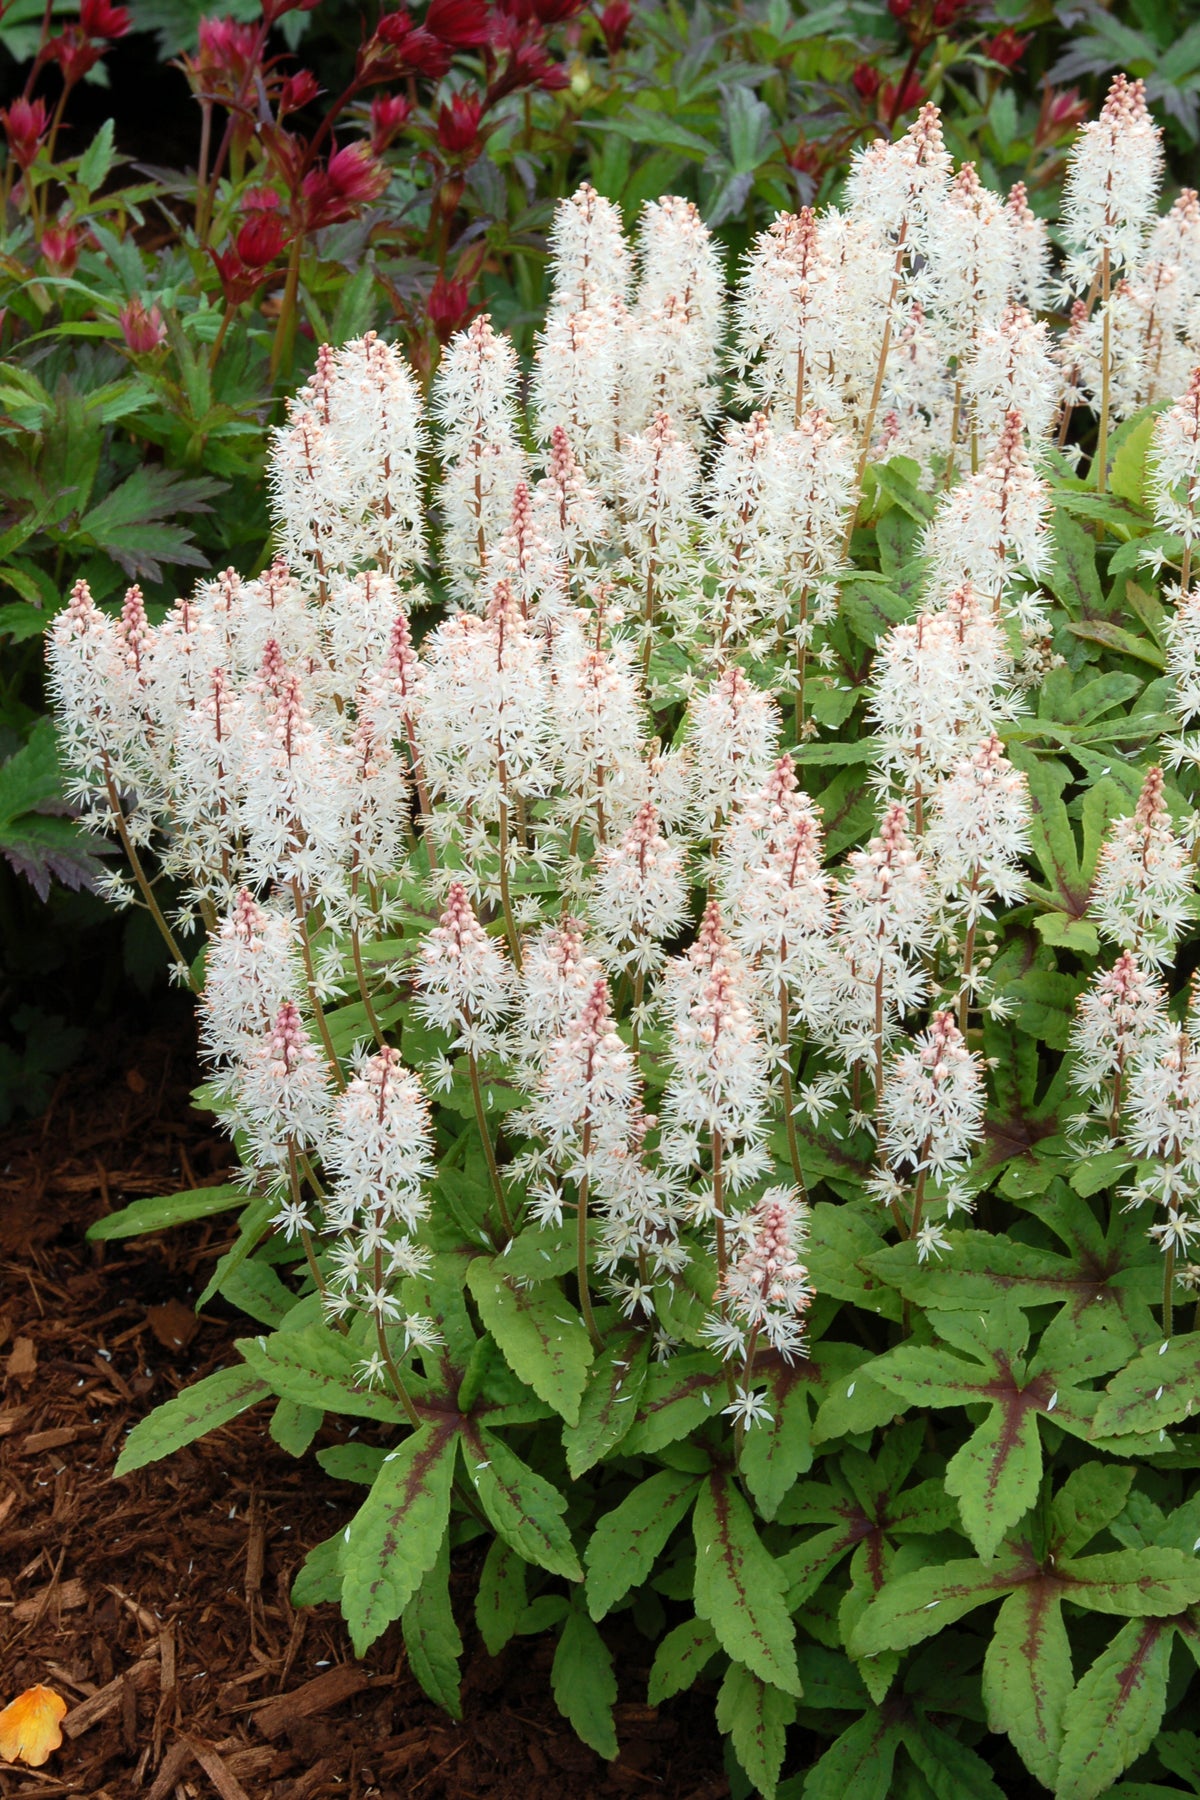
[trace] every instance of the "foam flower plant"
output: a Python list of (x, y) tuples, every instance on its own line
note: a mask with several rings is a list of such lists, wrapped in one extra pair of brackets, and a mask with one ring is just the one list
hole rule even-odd
[[(1184, 1755), (1163, 1711), (1189, 1704), (1170, 1642), (1200, 1643), (1194, 1430), (1200, 1332), (1178, 1328), (1200, 1233), (1200, 1063), (1188, 977), (1195, 965), (1197, 631), (1191, 569), (1197, 380), (1188, 370), (1157, 414), (1135, 412), (1165, 373), (1200, 359), (1195, 306), (1163, 315), (1112, 435), (1118, 278), (1133, 285), (1195, 279), (1187, 206), (1156, 223), (1158, 148), (1138, 84), (1121, 83), (1074, 153), (1064, 229), (1074, 313), (1045, 318), (1049, 241), (1023, 190), (1005, 198), (947, 153), (936, 108), (857, 158), (840, 207), (777, 219), (734, 273), (689, 201), (652, 200), (631, 242), (616, 205), (586, 185), (558, 209), (550, 236), (551, 293), (526, 380), (509, 337), (484, 314), (450, 340), (429, 394), (380, 338), (323, 347), (273, 441), (276, 560), (252, 579), (225, 570), (153, 618), (136, 588), (113, 613), (77, 584), (47, 643), (62, 749), (80, 810), (125, 849), (113, 899), (150, 908), (199, 1004), (208, 1104), (231, 1134), (239, 1166), (229, 1185), (171, 1201), (173, 1217), (241, 1208), (237, 1237), (208, 1284), (265, 1328), (224, 1368), (137, 1425), (117, 1465), (123, 1474), (266, 1400), (275, 1442), (368, 1490), (296, 1575), (294, 1603), (339, 1602), (357, 1655), (397, 1627), (416, 1679), (453, 1711), (468, 1604), (487, 1649), (550, 1630), (558, 1705), (600, 1756), (620, 1756), (617, 1695), (659, 1706), (696, 1681), (714, 1692), (734, 1793), (997, 1794), (1032, 1777), (1064, 1800), (1091, 1800), (1130, 1766), (1152, 1788)], [(1101, 424), (1090, 467), (1059, 450), (1092, 398)], [(99, 1238), (155, 1226), (162, 1211), (143, 1201), (95, 1226)]]

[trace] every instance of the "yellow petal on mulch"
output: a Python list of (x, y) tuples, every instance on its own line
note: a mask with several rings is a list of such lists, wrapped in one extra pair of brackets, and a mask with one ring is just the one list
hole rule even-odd
[(67, 1711), (66, 1701), (54, 1691), (42, 1685), (37, 1685), (24, 1691), (0, 1712), (0, 1759), (10, 1763), (22, 1761), (31, 1766), (41, 1766), (63, 1741), (59, 1723)]

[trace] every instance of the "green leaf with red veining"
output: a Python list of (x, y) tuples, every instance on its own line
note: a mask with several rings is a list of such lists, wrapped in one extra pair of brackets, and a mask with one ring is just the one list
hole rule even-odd
[(723, 1472), (714, 1472), (701, 1487), (693, 1517), (696, 1549), (695, 1604), (697, 1615), (709, 1621), (724, 1651), (769, 1684), (797, 1696), (800, 1692), (793, 1627), (785, 1600), (786, 1579), (782, 1570), (758, 1537), (749, 1507), (731, 1477)]
[(423, 1424), (386, 1457), (368, 1497), (348, 1527), (343, 1562), (342, 1606), (358, 1656), (402, 1613), (437, 1559), (448, 1524), (458, 1434), (451, 1422)]

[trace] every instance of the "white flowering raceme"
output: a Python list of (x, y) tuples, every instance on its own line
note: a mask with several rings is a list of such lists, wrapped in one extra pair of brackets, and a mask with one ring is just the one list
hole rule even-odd
[(630, 251), (624, 235), (620, 211), (613, 202), (600, 195), (587, 182), (555, 209), (549, 240), (552, 281), (550, 312), (552, 319), (575, 313), (622, 309), (629, 295), (632, 272)]
[(1063, 196), (1064, 223), (1071, 250), (1066, 269), (1068, 283), (1080, 294), (1091, 284), (1103, 252), (1113, 268), (1138, 265), (1153, 217), (1162, 163), (1161, 133), (1146, 107), (1144, 83), (1116, 75), (1098, 119), (1084, 125), (1069, 158)]
[[(741, 1139), (756, 1147), (764, 1126), (768, 1093), (767, 1053), (755, 1014), (750, 973), (725, 929), (716, 903), (708, 907), (699, 936), (690, 951), (667, 961), (661, 991), (671, 1028), (671, 1071), (664, 1098), (664, 1114), (680, 1161), (693, 1161), (711, 1140), (718, 1159)], [(734, 1192), (748, 1175), (750, 1158), (744, 1153), (734, 1170), (731, 1157), (725, 1159), (725, 1178)], [(714, 1204), (720, 1215), (720, 1196)]]
[(824, 872), (819, 811), (798, 787), (792, 756), (782, 756), (761, 790), (749, 796), (736, 811), (721, 848), (718, 875), (723, 904), (734, 941), (746, 955), (793, 986), (802, 982), (811, 965), (813, 940), (822, 937), (830, 927), (828, 880)]
[(439, 625), (423, 645), (425, 670), (421, 712), (417, 733), (426, 774), (433, 790), (448, 797), (457, 808), (475, 806), (486, 820), (494, 820), (515, 794), (539, 792), (547, 783), (551, 747), (547, 700), (548, 682), (543, 648), (505, 580), (497, 584), (483, 618), (467, 612), (456, 613)]
[(722, 1311), (709, 1317), (704, 1333), (727, 1360), (736, 1355), (745, 1359), (747, 1378), (760, 1342), (791, 1363), (804, 1349), (804, 1318), (812, 1298), (804, 1256), (808, 1227), (807, 1207), (792, 1189), (773, 1187), (737, 1220), (737, 1236), (745, 1247), (727, 1270), (716, 1292)]
[(984, 454), (997, 443), (1009, 412), (1017, 412), (1033, 447), (1044, 442), (1057, 405), (1058, 385), (1047, 326), (1022, 306), (1010, 305), (995, 319), (983, 322), (975, 334), (963, 371), (963, 397)]
[(487, 315), (480, 315), (465, 332), (455, 335), (442, 358), (433, 387), (433, 414), (438, 426), (445, 471), (440, 500), (444, 516), (442, 555), (463, 599), (472, 600), (486, 563), (487, 549), (510, 521), (515, 487), (526, 471), (526, 459), (518, 438), (515, 405), (517, 362), (510, 340), (494, 331)]
[[(1200, 366), (1190, 376), (1185, 394), (1156, 417), (1148, 460), (1149, 494), (1159, 528), (1183, 538), (1189, 562), (1191, 549), (1200, 535)], [(1185, 576), (1180, 585), (1185, 594), (1190, 586)]]
[(770, 696), (751, 684), (734, 664), (713, 683), (694, 697), (689, 706), (687, 718), (696, 782), (696, 810), (703, 825), (710, 830), (718, 817), (727, 817), (738, 801), (763, 783), (775, 759), (781, 724), (778, 707)]
[[(268, 1025), (245, 1050), (238, 1073), (238, 1122), (248, 1138), (252, 1168), (276, 1185), (290, 1182), (290, 1205), (299, 1209), (301, 1205), (296, 1187), (295, 1160), (301, 1152), (321, 1149), (328, 1124), (330, 1099), (329, 1071), (294, 1001), (285, 999)], [(298, 1226), (302, 1218), (298, 1209), (292, 1221)]]
[(805, 207), (797, 215), (783, 214), (755, 238), (737, 292), (737, 337), (741, 366), (762, 406), (797, 425), (807, 406), (837, 405), (837, 390), (830, 381), (841, 351), (842, 315), (838, 292), (838, 269), (811, 208)]
[(1165, 798), (1162, 768), (1149, 769), (1134, 814), (1114, 820), (1104, 840), (1089, 903), (1089, 912), (1104, 937), (1158, 965), (1168, 959), (1187, 922), (1196, 916), (1194, 870), (1186, 848), (1173, 829)]
[(930, 208), (927, 227), (927, 247), (935, 289), (932, 324), (948, 356), (960, 367), (971, 350), (981, 326), (998, 318), (1010, 297), (1015, 277), (1011, 217), (1001, 198), (982, 185), (973, 163), (965, 163), (951, 181), (940, 203)]
[(480, 925), (462, 883), (453, 881), (439, 923), (423, 938), (413, 979), (418, 992), (418, 1012), (427, 1022), (453, 1034), (455, 1043), (465, 1050), (478, 1053), (494, 1045), (499, 1027), (511, 1007), (513, 992), (513, 973), (501, 949)]
[(1046, 567), (1050, 497), (1047, 483), (1036, 471), (1026, 446), (1024, 422), (1019, 412), (1008, 411), (996, 441), (978, 472), (965, 478), (942, 498), (924, 542), (935, 590), (943, 594), (967, 581), (991, 599), (994, 611), (1000, 611), (1020, 573), (1036, 579)]
[(1012, 299), (1034, 315), (1044, 309), (1049, 283), (1050, 259), (1049, 235), (1045, 223), (1030, 208), (1025, 184), (1018, 182), (1011, 188), (1006, 205), (1009, 218), (1010, 250), (1012, 257)]
[(624, 430), (642, 430), (657, 413), (666, 412), (688, 436), (696, 437), (719, 406), (719, 386), (714, 378), (723, 327), (724, 271), (720, 251), (693, 202), (668, 196), (644, 204), (636, 245), (640, 279), (625, 334), (619, 406)]
[(995, 896), (1012, 905), (1022, 898), (1026, 882), (1021, 859), (1029, 852), (1031, 807), (1026, 776), (1009, 763), (999, 739), (993, 733), (969, 756), (964, 756), (934, 790), (924, 850), (949, 905), (970, 925), (988, 915), (988, 904)]
[(940, 1178), (968, 1163), (981, 1136), (986, 1093), (980, 1059), (969, 1051), (950, 1013), (936, 1013), (932, 1025), (890, 1063), (885, 1076), (882, 1098), (882, 1148), (890, 1164), (919, 1173), (927, 1171)]
[(684, 874), (684, 854), (678, 841), (664, 836), (655, 803), (646, 800), (619, 840), (606, 844), (599, 853), (589, 909), (602, 942), (605, 961), (618, 970), (632, 969), (642, 978), (662, 962), (661, 942), (676, 935), (687, 917), (687, 886)]
[(1150, 972), (1141, 966), (1132, 952), (1125, 949), (1109, 969), (1100, 969), (1080, 998), (1070, 1038), (1075, 1058), (1072, 1070), (1072, 1083), (1087, 1094), (1112, 1084), (1111, 1109), (1113, 1118), (1120, 1114), (1125, 1068), (1140, 1059), (1167, 1027), (1165, 991)]

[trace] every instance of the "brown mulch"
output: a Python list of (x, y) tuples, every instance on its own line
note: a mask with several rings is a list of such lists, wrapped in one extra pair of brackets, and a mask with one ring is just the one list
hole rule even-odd
[(0, 1763), (0, 1796), (102, 1800), (292, 1800), (416, 1796), (424, 1800), (593, 1800), (654, 1793), (671, 1800), (719, 1800), (728, 1793), (709, 1695), (689, 1696), (656, 1710), (643, 1704), (652, 1646), (631, 1629), (618, 1648), (620, 1759), (610, 1766), (577, 1741), (549, 1694), (550, 1641), (519, 1639), (492, 1660), (471, 1625), (474, 1567), (456, 1577), (456, 1611), (466, 1644), (461, 1725), (428, 1701), (409, 1673), (397, 1627), (355, 1662), (335, 1607), (293, 1611), (287, 1592), (305, 1553), (351, 1515), (360, 1492), (325, 1477), (311, 1456), (296, 1462), (270, 1441), (263, 1409), (117, 1484), (110, 1473), (128, 1428), (160, 1401), (231, 1359), (231, 1341), (249, 1328), (244, 1317), (217, 1301), (197, 1320), (193, 1303), (230, 1234), (228, 1215), (146, 1239), (87, 1245), (89, 1222), (137, 1197), (220, 1181), (230, 1150), (188, 1100), (197, 1077), (190, 1020), (182, 1010), (140, 1037), (112, 1037), (61, 1081), (46, 1116), (0, 1136), (0, 1703), (37, 1682), (53, 1687), (69, 1704), (63, 1745), (39, 1771)]

